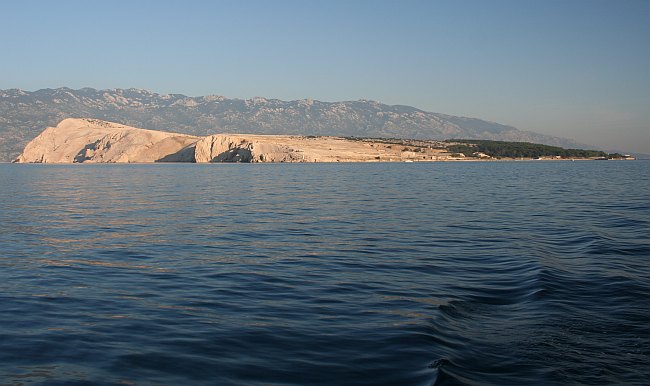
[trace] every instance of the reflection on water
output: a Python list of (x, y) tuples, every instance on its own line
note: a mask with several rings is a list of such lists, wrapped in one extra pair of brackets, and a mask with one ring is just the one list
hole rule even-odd
[(113, 384), (456, 384), (479, 385), (528, 384), (644, 384), (648, 378), (650, 287), (650, 170), (644, 161), (628, 162), (568, 162), (263, 165), (0, 165), (0, 378), (5, 384), (72, 383)]

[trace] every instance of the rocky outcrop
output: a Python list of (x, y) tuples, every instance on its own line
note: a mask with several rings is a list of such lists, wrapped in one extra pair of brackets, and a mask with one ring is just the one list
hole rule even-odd
[(18, 157), (15, 162), (28, 163), (77, 163), (86, 162), (93, 163), (186, 162), (194, 162), (194, 143), (200, 139), (193, 136), (135, 128), (115, 123), (92, 119), (65, 119), (55, 127), (50, 127), (46, 129), (29, 143)]
[[(310, 156), (306, 159), (304, 150), (296, 150), (290, 146), (290, 142), (296, 142), (296, 137), (280, 136), (266, 136), (254, 135), (240, 136), (223, 134), (205, 137), (196, 143), (195, 148), (195, 162), (298, 162), (303, 161), (314, 162), (314, 158)], [(304, 142), (306, 137), (298, 137), (300, 141)]]
[[(349, 139), (337, 137), (319, 136), (256, 135), (242, 135), (220, 134), (205, 137), (197, 142), (195, 146), (195, 161), (200, 163), (205, 162), (270, 162), (274, 163), (285, 162), (375, 162), (380, 161), (433, 160), (444, 151), (427, 146), (416, 148), (399, 146), (392, 142), (379, 140)], [(425, 149), (424, 153), (419, 149)]]
[(203, 137), (141, 129), (95, 119), (66, 119), (56, 126), (47, 128), (27, 145), (15, 162), (26, 163), (109, 163), (192, 162), (206, 163), (213, 162), (363, 162), (394, 161), (420, 161), (443, 160), (453, 158), (445, 149), (445, 144), (433, 141), (367, 139), (318, 136), (263, 135), (241, 134), (220, 134)]

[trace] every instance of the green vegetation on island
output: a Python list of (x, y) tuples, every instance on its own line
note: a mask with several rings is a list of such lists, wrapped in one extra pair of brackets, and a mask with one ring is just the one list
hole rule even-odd
[(525, 142), (513, 142), (484, 140), (462, 139), (452, 139), (445, 141), (450, 145), (446, 148), (451, 152), (462, 154), (467, 157), (478, 157), (482, 154), (490, 157), (499, 158), (537, 158), (546, 157), (567, 159), (572, 158), (616, 159), (625, 157), (617, 153), (611, 154), (601, 151), (596, 150), (574, 149), (567, 149), (559, 147)]

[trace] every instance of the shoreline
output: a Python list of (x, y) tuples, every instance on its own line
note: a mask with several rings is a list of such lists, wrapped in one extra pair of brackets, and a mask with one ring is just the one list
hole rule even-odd
[(62, 121), (55, 127), (48, 127), (25, 146), (21, 154), (14, 159), (13, 163), (42, 163), (61, 164), (84, 163), (297, 163), (402, 162), (410, 163), (423, 162), (573, 161), (580, 160), (635, 159), (629, 155), (609, 154), (601, 151), (577, 149), (567, 149), (534, 143), (455, 139), (445, 140), (428, 140), (384, 138), (288, 135), (235, 134), (228, 133), (197, 136), (143, 129), (91, 118), (69, 118)]
[[(0, 164), (33, 165), (160, 165), (171, 164), (175, 165), (182, 164), (355, 164), (363, 164), (388, 163), (392, 164), (403, 163), (448, 163), (452, 162), (467, 163), (487, 163), (492, 162), (496, 163), (505, 162), (546, 162), (605, 161), (597, 159), (587, 158), (563, 159), (536, 159), (532, 158), (518, 159), (509, 158), (495, 159), (473, 159), (448, 159), (426, 160), (367, 160), (363, 161), (359, 160), (345, 161), (320, 161), (308, 162), (304, 161), (252, 162), (231, 162), (227, 161), (219, 162), (14, 162), (0, 161)], [(608, 159), (607, 161), (636, 161), (639, 159)]]

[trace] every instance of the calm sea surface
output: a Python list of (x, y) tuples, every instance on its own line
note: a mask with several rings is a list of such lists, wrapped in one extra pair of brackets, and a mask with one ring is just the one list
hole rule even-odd
[(650, 161), (584, 162), (420, 163), (400, 164), (310, 164), (0, 165), (0, 385), (487, 385), (647, 385), (650, 381)]

